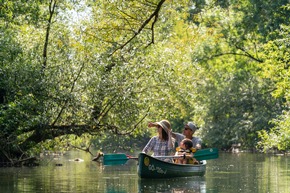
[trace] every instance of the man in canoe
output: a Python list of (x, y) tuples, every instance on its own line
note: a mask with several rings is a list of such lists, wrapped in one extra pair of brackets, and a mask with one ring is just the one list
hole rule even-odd
[(176, 139), (177, 144), (181, 144), (179, 143), (185, 138), (191, 139), (193, 144), (193, 148), (197, 149), (201, 149), (202, 140), (200, 138), (193, 136), (195, 132), (195, 131), (199, 129), (193, 122), (188, 122), (184, 127), (183, 134), (178, 133), (174, 132), (172, 132), (172, 136), (175, 140)]
[(152, 137), (142, 151), (143, 152), (147, 154), (148, 153), (152, 151), (153, 152), (153, 156), (167, 156), (172, 155), (170, 154), (174, 152), (174, 147), (171, 134), (171, 125), (169, 121), (167, 120), (163, 120), (159, 122), (150, 122), (148, 123), (148, 127), (156, 127), (159, 134), (153, 137)]

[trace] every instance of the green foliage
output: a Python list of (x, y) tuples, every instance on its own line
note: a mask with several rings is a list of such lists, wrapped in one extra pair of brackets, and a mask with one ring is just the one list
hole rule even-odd
[(258, 131), (258, 134), (261, 140), (258, 142), (257, 147), (262, 149), (265, 152), (277, 149), (278, 150), (282, 151), (289, 150), (290, 144), (290, 131), (289, 127), (290, 123), (289, 118), (289, 112), (285, 112), (282, 116), (277, 119), (273, 120), (273, 122), (275, 125), (268, 133), (264, 130)]
[[(287, 142), (289, 120), (289, 6), (287, 0), (271, 1), (180, 1), (148, 0), (134, 1), (22, 1), (5, 1), (0, 10), (0, 119), (1, 159), (10, 160), (47, 149), (61, 150), (71, 144), (82, 147), (89, 147), (91, 139), (99, 148), (117, 150), (124, 146), (127, 151), (130, 147), (142, 148), (151, 135), (155, 135), (155, 129), (145, 129), (148, 121), (170, 120), (174, 131), (179, 131), (185, 121), (193, 120), (201, 127), (200, 133), (206, 145), (227, 148), (233, 143), (241, 143), (247, 148), (264, 147), (284, 149), (290, 148)], [(278, 143), (267, 142), (278, 133), (279, 138)]]
[(26, 21), (30, 22), (34, 22), (38, 21), (39, 11), (40, 11), (39, 2), (38, 0), (33, 1), (13, 0), (4, 0), (6, 1), (1, 1), (0, 12), (0, 17), (5, 19), (6, 22), (13, 23), (21, 25), (21, 21), (25, 20)]
[(272, 121), (275, 126), (269, 131), (265, 130), (258, 132), (261, 139), (259, 143), (258, 142), (258, 147), (266, 151), (270, 150), (277, 149), (282, 151), (289, 150), (289, 133), (290, 129), (289, 103), (290, 99), (289, 95), (290, 83), (289, 64), (290, 58), (289, 49), (290, 41), (289, 34), (290, 30), (289, 25), (281, 25), (281, 29), (275, 33), (279, 36), (275, 41), (271, 41), (264, 45), (265, 62), (262, 67), (261, 75), (266, 79), (271, 79), (274, 83), (272, 95), (276, 98), (282, 98), (284, 102), (285, 110), (282, 115), (277, 118), (273, 119)]
[[(275, 28), (260, 28), (259, 25), (270, 25), (276, 19), (274, 16), (272, 21), (261, 19), (262, 16), (269, 17), (260, 9), (255, 9), (255, 7), (271, 6), (266, 2), (252, 2), (244, 1), (237, 4), (233, 3), (228, 6), (227, 11), (218, 6), (205, 8), (199, 17), (194, 17), (194, 21), (199, 24), (199, 33), (196, 35), (201, 38), (195, 42), (196, 47), (192, 55), (192, 61), (199, 66), (200, 72), (199, 77), (203, 77), (205, 81), (198, 86), (198, 106), (201, 106), (199, 114), (204, 122), (204, 128), (202, 131), (205, 145), (228, 148), (234, 143), (241, 143), (244, 148), (253, 148), (259, 140), (256, 132), (264, 129), (267, 131), (274, 125), (268, 122), (281, 114), (283, 109), (288, 109), (284, 105), (284, 101), (283, 97), (274, 97), (272, 92), (275, 85), (272, 78), (266, 79), (261, 74), (261, 68), (265, 66), (265, 58), (262, 48), (269, 39), (269, 37), (273, 38), (272, 29), (281, 28), (275, 22)], [(285, 16), (290, 12), (282, 9), (283, 1), (278, 1), (273, 7), (280, 7), (279, 17), (279, 22), (285, 23), (289, 22)], [(259, 22), (249, 22), (249, 16), (253, 20), (252, 14), (259, 15)], [(273, 11), (272, 6), (268, 11)], [(256, 31), (257, 27), (262, 30)]]

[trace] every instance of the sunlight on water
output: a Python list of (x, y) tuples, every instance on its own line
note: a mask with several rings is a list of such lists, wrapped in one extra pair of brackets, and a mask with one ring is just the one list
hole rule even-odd
[(142, 192), (146, 193), (153, 192), (188, 193), (192, 192), (197, 193), (231, 193), (235, 192), (276, 193), (286, 193), (290, 192), (290, 166), (289, 157), (279, 156), (281, 157), (256, 154), (225, 154), (221, 153), (219, 158), (214, 160), (208, 160), (206, 175), (201, 177), (163, 179), (140, 179), (137, 174), (137, 161), (133, 160), (129, 160), (126, 165), (116, 166), (104, 166), (100, 163), (90, 161), (93, 157), (83, 152), (68, 152), (68, 153), (55, 159), (52, 157), (48, 157), (43, 161), (43, 165), (36, 167), (0, 168), (0, 193), (25, 192), (37, 193), (40, 192), (90, 192), (123, 193)]

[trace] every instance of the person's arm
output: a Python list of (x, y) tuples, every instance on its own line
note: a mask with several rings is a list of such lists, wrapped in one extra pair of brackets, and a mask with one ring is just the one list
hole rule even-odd
[(156, 142), (155, 139), (155, 137), (152, 137), (143, 149), (142, 152), (147, 154), (149, 151), (153, 150), (154, 147)]
[(175, 138), (174, 145), (176, 147), (178, 147), (180, 143), (185, 137), (184, 135), (179, 133), (173, 132), (172, 131), (171, 135), (173, 138), (174, 140)]
[(202, 148), (201, 144), (202, 146), (202, 140), (200, 138), (196, 138), (196, 144), (195, 148), (197, 149), (201, 149)]
[(172, 136), (175, 140), (176, 138), (176, 133), (172, 132), (171, 133)]
[(182, 134), (174, 132), (172, 132), (172, 136), (175, 140), (176, 138), (176, 141), (180, 142), (181, 141), (186, 137)]
[(151, 127), (158, 127), (156, 126), (158, 125), (153, 122), (149, 122), (148, 125), (149, 129)]

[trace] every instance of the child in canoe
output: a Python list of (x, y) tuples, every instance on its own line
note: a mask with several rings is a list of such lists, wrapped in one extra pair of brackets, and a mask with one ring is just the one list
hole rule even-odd
[(197, 149), (193, 148), (193, 144), (191, 140), (187, 138), (185, 138), (180, 142), (180, 146), (176, 148), (176, 151), (175, 156), (185, 155), (183, 156), (185, 157), (177, 158), (175, 161), (175, 163), (184, 164), (198, 164), (197, 160), (194, 158), (193, 157), (193, 156)]

